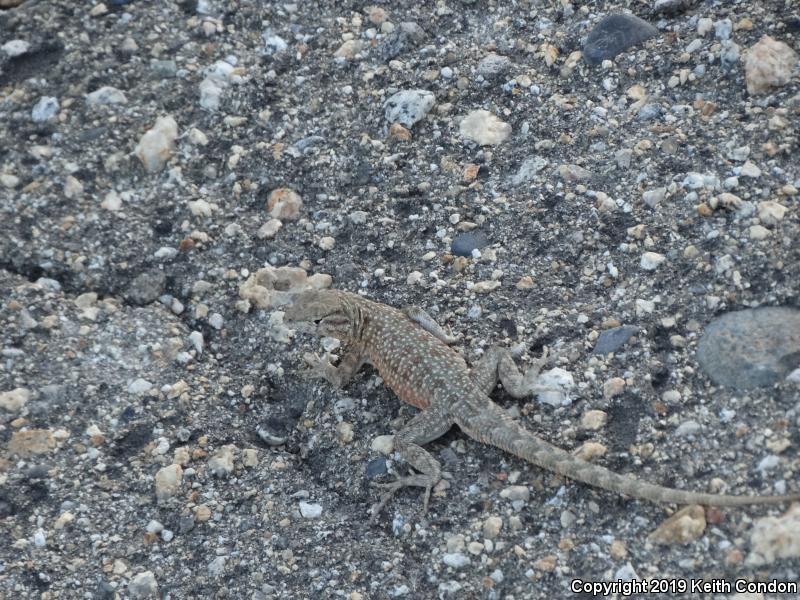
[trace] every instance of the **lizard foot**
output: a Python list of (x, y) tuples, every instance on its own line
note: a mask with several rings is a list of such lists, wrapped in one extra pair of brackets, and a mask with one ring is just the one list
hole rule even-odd
[(532, 361), (532, 364), (524, 374), (525, 386), (532, 390), (535, 390), (541, 386), (537, 386), (537, 381), (542, 370), (549, 362), (549, 349), (546, 345), (542, 350), (542, 354), (539, 358)]
[(309, 368), (309, 372), (311, 376), (324, 379), (337, 387), (341, 387), (340, 380), (337, 376), (337, 370), (330, 360), (331, 355), (327, 353), (322, 357), (314, 353), (304, 353), (303, 358)]
[(423, 514), (427, 513), (431, 491), (433, 487), (437, 483), (439, 478), (435, 478), (424, 474), (418, 474), (399, 478), (392, 482), (373, 484), (377, 487), (389, 490), (381, 496), (380, 501), (372, 507), (370, 521), (374, 522), (378, 516), (389, 502), (397, 491), (405, 487), (420, 487), (424, 488), (422, 500), (423, 500)]

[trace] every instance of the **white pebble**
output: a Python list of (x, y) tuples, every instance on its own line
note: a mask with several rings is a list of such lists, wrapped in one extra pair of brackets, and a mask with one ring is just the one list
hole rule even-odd
[(459, 569), (471, 564), (471, 559), (467, 556), (461, 553), (447, 553), (442, 555), (442, 562), (446, 565), (453, 568)]
[(10, 57), (15, 57), (26, 53), (30, 47), (30, 44), (26, 41), (18, 39), (14, 39), (3, 44), (0, 48)]
[(45, 96), (40, 98), (32, 110), (31, 117), (34, 122), (45, 122), (56, 116), (60, 108), (57, 98)]
[(202, 354), (204, 347), (204, 339), (202, 333), (198, 331), (194, 331), (189, 334), (189, 339), (196, 351), (200, 354)]
[(658, 267), (666, 261), (666, 257), (662, 254), (654, 252), (645, 252), (641, 257), (640, 264), (641, 268), (650, 271), (656, 270)]
[(299, 509), (302, 517), (308, 519), (314, 519), (319, 518), (322, 514), (322, 507), (320, 504), (312, 503), (308, 503), (301, 501), (299, 504)]
[(134, 394), (140, 394), (149, 391), (153, 386), (153, 384), (146, 380), (142, 378), (137, 378), (128, 385), (128, 392)]

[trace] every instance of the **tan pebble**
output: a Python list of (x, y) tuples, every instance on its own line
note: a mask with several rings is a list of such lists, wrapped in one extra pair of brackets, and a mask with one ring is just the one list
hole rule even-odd
[(474, 181), (479, 173), (480, 167), (479, 165), (470, 163), (465, 166), (462, 177), (464, 181), (469, 182)]
[(734, 210), (740, 208), (742, 204), (742, 199), (738, 196), (734, 194), (726, 192), (723, 192), (719, 197), (719, 201), (721, 205), (725, 208), (730, 210)]
[(763, 201), (758, 204), (758, 216), (762, 223), (769, 225), (774, 225), (783, 219), (786, 212), (786, 207), (775, 201)]
[(460, 125), (460, 133), (462, 137), (475, 142), (481, 145), (496, 145), (501, 143), (507, 139), (511, 134), (512, 129), (510, 124), (506, 123), (488, 111), (484, 110), (474, 110), (464, 117)]
[(421, 283), (424, 277), (422, 273), (418, 271), (413, 271), (406, 277), (406, 285), (415, 285)]
[(490, 516), (484, 520), (482, 528), (484, 538), (489, 539), (495, 539), (499, 534), (503, 526), (503, 521), (501, 517), (497, 516)]
[(174, 147), (175, 141), (178, 137), (178, 127), (176, 121), (170, 116), (158, 118), (152, 128), (146, 131), (141, 138), (134, 152), (148, 172), (153, 173), (160, 171), (171, 157)]
[(259, 462), (258, 457), (258, 451), (255, 449), (249, 448), (243, 450), (242, 461), (244, 466), (248, 468), (252, 468), (257, 467)]
[(792, 445), (790, 439), (782, 437), (778, 439), (770, 440), (766, 443), (768, 449), (775, 454), (780, 454), (790, 447)]
[(204, 522), (208, 521), (211, 517), (212, 512), (210, 508), (206, 504), (202, 504), (195, 507), (194, 510), (195, 517), (198, 522)]
[(611, 543), (609, 551), (611, 556), (616, 560), (621, 560), (627, 557), (627, 550), (626, 546), (624, 542), (620, 540), (615, 540)]
[(394, 447), (394, 435), (381, 435), (374, 438), (371, 444), (371, 450), (386, 456), (390, 455), (393, 451)]
[(359, 55), (363, 48), (364, 44), (358, 40), (347, 40), (334, 52), (334, 57), (349, 60), (355, 59)]
[(572, 539), (568, 538), (562, 538), (559, 542), (558, 546), (560, 550), (567, 552), (575, 548), (575, 543)]
[(538, 570), (548, 572), (552, 572), (555, 568), (557, 564), (557, 557), (553, 555), (548, 555), (534, 562), (533, 567)]
[(467, 550), (470, 554), (475, 555), (480, 555), (484, 550), (484, 546), (481, 542), (473, 541), (467, 545)]
[(9, 453), (17, 455), (22, 458), (26, 458), (36, 455), (48, 454), (55, 448), (56, 444), (53, 434), (49, 429), (32, 429), (24, 431), (18, 431), (13, 433), (7, 447)]
[(354, 437), (354, 432), (353, 425), (347, 422), (343, 421), (338, 423), (336, 427), (336, 433), (339, 440), (342, 444), (347, 444), (353, 441)]
[(520, 501), (527, 502), (530, 498), (530, 491), (528, 487), (523, 485), (511, 485), (501, 491), (500, 496), (505, 499), (512, 501)]
[(92, 7), (89, 13), (90, 17), (99, 17), (105, 15), (108, 11), (107, 6), (103, 3), (99, 3)]
[(533, 288), (534, 284), (532, 277), (526, 275), (520, 278), (516, 284), (516, 288), (520, 290), (528, 290)]
[(573, 452), (574, 456), (588, 462), (596, 458), (604, 456), (607, 452), (607, 448), (602, 444), (595, 442), (586, 441), (578, 449)]
[(791, 80), (793, 70), (798, 60), (797, 53), (788, 45), (782, 41), (778, 41), (766, 35), (747, 51), (745, 62), (745, 76), (748, 93), (752, 95), (771, 91), (772, 88), (784, 86)]
[(190, 462), (191, 456), (189, 450), (185, 447), (179, 447), (174, 450), (173, 457), (173, 463), (178, 465), (185, 466)]
[(71, 175), (66, 177), (64, 188), (64, 195), (70, 199), (78, 199), (82, 197), (84, 192), (84, 186), (78, 179)]
[(628, 236), (634, 239), (640, 240), (644, 239), (646, 231), (646, 226), (643, 224), (637, 224), (637, 225), (627, 228), (626, 232)]
[(685, 544), (700, 538), (706, 529), (706, 521), (704, 508), (698, 505), (689, 505), (677, 512), (666, 520), (654, 531), (647, 537), (652, 541), (662, 544)]
[(164, 500), (174, 496), (179, 492), (182, 481), (182, 477), (183, 471), (180, 465), (176, 464), (172, 464), (162, 468), (156, 473), (155, 480), (156, 496), (158, 500)]
[(303, 205), (302, 198), (293, 190), (289, 188), (277, 188), (270, 193), (268, 200), (267, 209), (270, 215), (275, 219), (290, 220), (294, 220), (298, 218)]
[(479, 293), (487, 293), (496, 289), (501, 286), (501, 282), (496, 280), (491, 281), (482, 281), (477, 283), (473, 286), (472, 291)]
[(739, 176), (744, 177), (757, 178), (761, 176), (762, 172), (760, 168), (751, 161), (748, 160), (742, 165)]
[(713, 209), (706, 203), (704, 202), (697, 205), (696, 209), (698, 213), (701, 217), (710, 217), (713, 213)]
[(757, 519), (751, 530), (750, 539), (750, 547), (751, 551), (746, 560), (748, 565), (757, 566), (769, 564), (782, 559), (796, 561), (800, 556), (800, 503), (794, 503), (782, 516), (776, 517), (768, 516)]
[(398, 141), (409, 141), (412, 139), (412, 135), (411, 131), (399, 123), (394, 123), (390, 126), (389, 133), (389, 138)]
[[(727, 553), (725, 557), (725, 563), (729, 565), (739, 565), (743, 562), (744, 558), (744, 554), (740, 549), (734, 548)], [(731, 600), (755, 600), (755, 598), (738, 598), (734, 596)]]
[(54, 529), (58, 530), (62, 529), (75, 520), (74, 514), (68, 511), (64, 511), (55, 521), (53, 525)]
[(603, 387), (604, 398), (608, 399), (613, 398), (619, 395), (624, 391), (626, 384), (625, 380), (620, 377), (615, 377), (604, 382)]
[(590, 410), (583, 414), (581, 421), (581, 428), (588, 430), (598, 430), (604, 426), (607, 421), (607, 413), (600, 410)]
[(462, 534), (455, 534), (449, 535), (446, 539), (446, 547), (448, 553), (453, 553), (462, 552), (465, 548), (465, 536)]
[(464, 271), (470, 263), (470, 259), (466, 257), (461, 256), (457, 256), (452, 259), (452, 265), (454, 273), (460, 273)]
[(765, 239), (771, 235), (770, 230), (760, 225), (754, 225), (749, 227), (749, 235), (750, 239), (757, 240), (761, 240)]
[(9, 412), (17, 412), (23, 408), (30, 398), (31, 392), (26, 388), (19, 387), (9, 391), (0, 393), (0, 408)]
[(111, 571), (116, 575), (122, 575), (128, 572), (129, 568), (127, 564), (123, 560), (119, 559), (115, 559), (111, 565)]
[(335, 238), (329, 236), (325, 236), (320, 239), (318, 244), (321, 249), (327, 251), (332, 250), (335, 245)]
[(385, 9), (381, 7), (375, 6), (371, 6), (364, 9), (371, 23), (375, 25), (381, 25), (388, 19), (388, 15)]
[(272, 218), (263, 224), (259, 229), (256, 234), (259, 239), (270, 239), (274, 238), (283, 225), (279, 219)]
[(684, 248), (683, 255), (685, 258), (690, 259), (696, 258), (699, 254), (699, 251), (697, 247), (691, 244)]

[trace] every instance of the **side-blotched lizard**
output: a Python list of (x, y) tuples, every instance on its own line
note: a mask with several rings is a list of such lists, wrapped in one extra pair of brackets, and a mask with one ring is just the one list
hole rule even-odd
[(395, 435), (394, 449), (417, 473), (384, 485), (389, 490), (373, 510), (373, 517), (382, 509), (396, 490), (406, 486), (424, 487), (424, 505), (426, 510), (431, 489), (441, 478), (440, 463), (422, 446), (444, 435), (454, 423), (471, 438), (497, 447), (538, 466), (568, 478), (614, 492), (654, 502), (726, 506), (781, 503), (800, 499), (800, 494), (777, 496), (733, 496), (679, 490), (636, 480), (583, 460), (539, 438), (516, 422), (509, 413), (489, 398), (499, 379), (510, 396), (523, 397), (536, 391), (537, 368), (522, 376), (508, 351), (494, 346), (470, 372), (462, 357), (447, 345), (453, 341), (424, 311), (417, 308), (401, 310), (369, 300), (352, 293), (335, 290), (315, 290), (301, 293), (284, 313), (287, 321), (317, 322), (316, 334), (338, 338), (342, 343), (343, 354), (337, 367), (324, 358), (316, 361), (321, 375), (337, 387), (345, 385), (364, 363), (372, 364), (389, 387), (404, 401), (422, 410)]

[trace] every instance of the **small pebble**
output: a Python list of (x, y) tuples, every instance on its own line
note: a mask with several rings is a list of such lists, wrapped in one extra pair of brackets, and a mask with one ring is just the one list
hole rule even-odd
[(321, 517), (322, 513), (322, 506), (319, 504), (300, 501), (299, 506), (300, 513), (303, 518), (310, 519), (316, 519)]
[(60, 110), (58, 98), (45, 96), (40, 98), (31, 111), (31, 118), (33, 122), (40, 123), (48, 121), (56, 116)]
[(433, 93), (425, 90), (406, 90), (398, 92), (385, 101), (384, 105), (385, 117), (390, 124), (399, 123), (408, 128), (412, 128), (417, 123), (422, 120), (433, 107), (436, 101), (435, 97)]
[(510, 137), (511, 133), (511, 125), (504, 122), (488, 111), (484, 110), (474, 110), (466, 115), (462, 120), (460, 126), (460, 133), (463, 138), (473, 141), (480, 145), (496, 145), (501, 143)]

